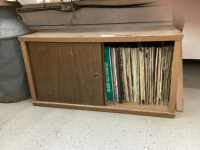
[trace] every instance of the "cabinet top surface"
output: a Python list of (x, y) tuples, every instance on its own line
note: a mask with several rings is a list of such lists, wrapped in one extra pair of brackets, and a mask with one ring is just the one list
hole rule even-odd
[(150, 41), (170, 41), (182, 40), (183, 36), (183, 34), (179, 30), (172, 26), (134, 26), (136, 27), (105, 28), (82, 28), (60, 29), (53, 29), (35, 33), (19, 37), (20, 42), (21, 41), (44, 42), (129, 42)]

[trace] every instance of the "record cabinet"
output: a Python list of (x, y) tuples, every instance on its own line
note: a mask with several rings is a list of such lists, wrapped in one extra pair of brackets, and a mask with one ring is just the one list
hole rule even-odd
[[(177, 89), (179, 65), (181, 57), (181, 50), (183, 34), (173, 26), (152, 26), (144, 27), (114, 28), (96, 29), (98, 28), (90, 29), (58, 29), (48, 30), (23, 36), (19, 37), (21, 45), (32, 97), (32, 103), (37, 106), (59, 107), (62, 108), (76, 109), (122, 113), (163, 117), (168, 117), (172, 118), (175, 117), (175, 108)], [(146, 42), (149, 41), (174, 41), (174, 48), (172, 62), (171, 84), (170, 88), (169, 103), (166, 105), (160, 105), (150, 104), (141, 106), (137, 103), (131, 102), (125, 102), (121, 104), (113, 101), (105, 101), (105, 85), (104, 52), (103, 48), (105, 43), (128, 42)]]

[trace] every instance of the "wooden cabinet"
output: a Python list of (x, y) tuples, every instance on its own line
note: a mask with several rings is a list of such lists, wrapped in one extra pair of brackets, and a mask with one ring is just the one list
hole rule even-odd
[[(178, 30), (172, 26), (152, 26), (150, 27), (116, 28), (98, 29), (61, 29), (49, 30), (28, 35), (19, 37), (21, 44), (24, 58), (31, 91), (33, 104), (41, 106), (59, 107), (77, 109), (93, 110), (111, 112), (156, 116), (169, 117), (175, 117), (175, 105), (177, 90), (179, 64), (181, 57), (181, 49), (183, 34)], [(141, 106), (136, 103), (127, 103), (120, 104), (113, 102), (107, 102), (105, 98), (104, 71), (103, 44), (107, 42), (144, 42), (147, 41), (174, 41), (175, 43), (172, 65), (171, 83), (170, 92), (170, 100), (168, 105), (156, 105), (150, 104)]]

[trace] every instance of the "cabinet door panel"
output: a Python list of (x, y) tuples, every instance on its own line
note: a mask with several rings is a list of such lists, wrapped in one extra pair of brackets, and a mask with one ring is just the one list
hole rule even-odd
[(30, 58), (33, 74), (37, 95), (37, 100), (40, 101), (50, 102), (67, 103), (77, 104), (96, 105), (104, 105), (104, 88), (103, 84), (104, 80), (103, 73), (103, 54), (101, 46), (101, 43), (51, 43), (29, 42), (28, 46)]

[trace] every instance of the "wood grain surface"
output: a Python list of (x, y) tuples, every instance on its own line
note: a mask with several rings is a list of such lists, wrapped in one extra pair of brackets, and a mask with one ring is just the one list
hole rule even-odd
[(137, 103), (129, 102), (131, 103), (127, 102), (120, 104), (115, 102), (111, 102), (107, 101), (107, 104), (103, 106), (93, 106), (89, 105), (71, 104), (63, 103), (45, 102), (35, 101), (32, 103), (36, 106), (56, 107), (60, 108), (77, 109), (83, 110), (100, 111), (107, 112), (122, 113), (126, 114), (143, 115), (148, 116), (163, 117), (174, 118), (175, 116), (175, 112), (171, 113), (170, 111), (169, 113), (169, 107), (166, 105), (151, 105), (153, 104), (147, 105), (143, 105), (141, 106)]
[(175, 112), (175, 107), (176, 103), (177, 93), (178, 80), (180, 68), (181, 53), (182, 45), (182, 41), (175, 41), (174, 50), (172, 64), (171, 82), (170, 93), (169, 105), (170, 111), (171, 113)]
[(130, 27), (102, 28), (92, 28), (86, 29), (88, 28), (64, 29), (56, 29), (48, 30), (18, 37), (20, 41), (32, 41), (37, 42), (35, 41), (44, 42), (131, 42), (152, 41), (171, 41), (182, 40), (183, 36), (183, 35), (179, 30), (172, 26), (140, 26), (136, 27)]
[(51, 102), (64, 103), (79, 104), (88, 105), (104, 105), (105, 99), (104, 101), (103, 71), (102, 52), (101, 43), (46, 43), (28, 42), (28, 47), (30, 58), (30, 62), (32, 67), (33, 73), (33, 77), (35, 81), (35, 85), (37, 93), (37, 101)]
[(21, 44), (22, 51), (25, 64), (26, 70), (27, 75), (30, 89), (32, 98), (32, 101), (36, 101), (37, 100), (37, 96), (35, 86), (34, 80), (33, 76), (32, 67), (30, 63), (30, 59), (27, 46), (27, 43), (23, 42), (20, 42)]

